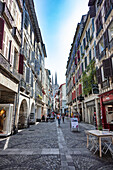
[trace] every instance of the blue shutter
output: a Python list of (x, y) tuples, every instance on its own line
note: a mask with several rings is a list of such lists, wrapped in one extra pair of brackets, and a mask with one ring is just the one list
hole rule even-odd
[(29, 83), (30, 72), (30, 68), (26, 67), (26, 82)]
[(89, 52), (89, 64), (91, 60), (91, 49)]
[(87, 57), (85, 57), (85, 70), (87, 67)]
[(95, 29), (94, 28), (94, 17), (92, 20), (92, 31), (93, 33)]

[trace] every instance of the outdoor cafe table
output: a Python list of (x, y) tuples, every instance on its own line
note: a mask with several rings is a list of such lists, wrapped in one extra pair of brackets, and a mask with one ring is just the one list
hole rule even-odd
[(113, 140), (112, 136), (113, 138), (113, 133), (107, 131), (93, 130), (87, 130), (87, 134), (86, 132), (87, 138), (87, 147), (88, 149), (89, 141), (89, 135), (92, 135), (98, 137), (99, 143), (99, 154), (101, 158), (102, 156), (101, 143), (101, 138), (109, 138), (110, 137), (112, 141), (113, 144)]

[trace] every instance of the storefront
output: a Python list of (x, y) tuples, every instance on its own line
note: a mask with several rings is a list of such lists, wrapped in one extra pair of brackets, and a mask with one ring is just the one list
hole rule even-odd
[(102, 118), (102, 122), (103, 128), (104, 128), (108, 129), (113, 130), (113, 90), (110, 91), (105, 93), (101, 95), (100, 96), (100, 102), (101, 108)]
[(12, 126), (12, 122), (11, 124), (12, 120), (13, 108), (13, 104), (0, 104), (0, 136), (7, 136), (11, 134)]

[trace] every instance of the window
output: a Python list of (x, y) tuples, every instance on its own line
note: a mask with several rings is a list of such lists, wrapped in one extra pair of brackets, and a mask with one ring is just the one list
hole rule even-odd
[(91, 61), (91, 49), (89, 52), (89, 64)]
[(94, 17), (92, 20), (92, 33), (94, 33)]
[(83, 40), (84, 50), (86, 45), (85, 37)]
[(100, 55), (101, 53), (104, 49), (104, 43), (103, 36), (99, 43), (99, 49)]
[(87, 67), (87, 57), (85, 57), (85, 70)]
[(103, 27), (102, 23), (102, 19), (101, 10), (99, 14), (99, 15), (96, 21), (96, 36), (98, 36), (100, 32)]
[(108, 29), (109, 40), (110, 42), (113, 38), (113, 22), (112, 22)]

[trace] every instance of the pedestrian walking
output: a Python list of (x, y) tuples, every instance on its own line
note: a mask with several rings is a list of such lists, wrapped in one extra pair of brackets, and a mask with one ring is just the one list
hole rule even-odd
[(60, 127), (61, 116), (60, 113), (57, 115), (58, 123), (58, 127)]

